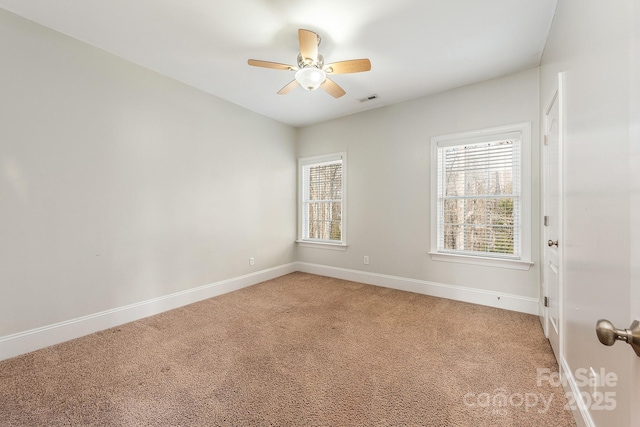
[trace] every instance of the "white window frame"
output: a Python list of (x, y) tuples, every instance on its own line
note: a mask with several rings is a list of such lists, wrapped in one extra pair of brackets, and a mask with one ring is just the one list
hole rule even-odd
[[(431, 192), (430, 245), (430, 255), (432, 260), (439, 261), (464, 263), (522, 270), (529, 270), (532, 264), (531, 257), (531, 148), (531, 122), (520, 123), (472, 131), (439, 136), (431, 138), (430, 185)], [(487, 142), (495, 140), (496, 136), (514, 132), (519, 133), (521, 137), (520, 158), (520, 209), (520, 255), (519, 259), (497, 257), (493, 254), (489, 256), (460, 254), (440, 251), (438, 249), (438, 217), (439, 213), (438, 188), (438, 147)]]
[[(347, 246), (346, 240), (347, 232), (347, 190), (347, 152), (339, 152), (330, 154), (301, 158), (298, 161), (298, 238), (296, 241), (299, 246), (338, 250), (346, 250)], [(327, 163), (342, 161), (342, 187), (341, 192), (342, 196), (341, 203), (341, 241), (311, 239), (305, 236), (308, 231), (304, 229), (304, 225), (309, 221), (304, 216), (309, 214), (305, 208), (306, 202), (304, 199), (304, 171), (305, 167)]]

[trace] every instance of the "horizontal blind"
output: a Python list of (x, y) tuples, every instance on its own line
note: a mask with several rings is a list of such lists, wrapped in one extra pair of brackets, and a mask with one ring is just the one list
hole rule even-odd
[(520, 148), (521, 140), (510, 133), (509, 138), (462, 144), (448, 143), (438, 147), (438, 250), (444, 252), (512, 258), (520, 258)]

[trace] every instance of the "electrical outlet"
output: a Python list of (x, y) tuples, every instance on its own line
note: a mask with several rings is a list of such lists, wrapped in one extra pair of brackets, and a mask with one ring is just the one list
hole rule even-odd
[(250, 257), (249, 260), (249, 265), (252, 266), (255, 264), (255, 260), (254, 257)]
[(363, 262), (365, 265), (369, 265), (369, 256), (364, 256)]

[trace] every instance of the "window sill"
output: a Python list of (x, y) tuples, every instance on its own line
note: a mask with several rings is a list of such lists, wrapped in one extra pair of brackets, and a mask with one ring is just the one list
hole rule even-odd
[(303, 240), (296, 240), (296, 243), (301, 247), (315, 248), (332, 250), (341, 251), (346, 251), (347, 245), (343, 243), (319, 242)]
[(494, 267), (521, 270), (529, 270), (534, 263), (529, 261), (507, 259), (497, 258), (483, 257), (445, 253), (433, 252), (429, 252), (432, 260), (439, 261), (461, 263)]

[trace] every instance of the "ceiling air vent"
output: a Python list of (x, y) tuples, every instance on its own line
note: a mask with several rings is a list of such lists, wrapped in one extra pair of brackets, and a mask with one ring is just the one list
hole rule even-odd
[(371, 95), (360, 99), (358, 101), (362, 103), (374, 100), (378, 98), (378, 95), (374, 94)]

